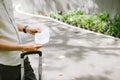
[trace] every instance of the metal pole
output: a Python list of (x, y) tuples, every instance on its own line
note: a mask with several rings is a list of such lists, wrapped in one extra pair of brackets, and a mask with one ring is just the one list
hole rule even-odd
[(39, 62), (38, 69), (39, 67), (38, 72), (39, 73), (38, 78), (40, 80), (42, 80), (42, 56), (39, 56)]
[(21, 61), (21, 80), (24, 80), (24, 58), (22, 58)]

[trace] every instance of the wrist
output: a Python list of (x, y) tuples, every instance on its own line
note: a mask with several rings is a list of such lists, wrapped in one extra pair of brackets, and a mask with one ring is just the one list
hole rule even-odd
[(23, 32), (26, 33), (27, 33), (27, 29), (28, 25), (25, 25), (23, 28)]
[(20, 51), (24, 51), (23, 46), (24, 45), (18, 45), (18, 50)]

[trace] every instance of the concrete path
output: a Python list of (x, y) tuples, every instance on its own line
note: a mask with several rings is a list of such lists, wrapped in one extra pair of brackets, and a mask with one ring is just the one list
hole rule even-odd
[[(43, 76), (44, 80), (120, 80), (120, 39), (115, 38), (108, 36), (107, 36), (100, 34), (96, 34), (96, 33), (85, 30), (68, 25), (57, 22), (51, 19), (41, 17), (37, 17), (19, 13), (15, 13), (17, 14), (15, 16), (17, 21), (20, 22), (31, 25), (39, 25), (40, 27), (41, 23), (47, 24), (50, 29), (50, 32), (51, 36), (50, 41), (48, 44), (44, 45), (44, 47), (40, 49), (43, 53)], [(37, 61), (38, 57), (36, 56), (31, 56), (30, 59), (32, 61), (32, 65), (36, 72)], [(22, 32), (23, 42), (27, 42), (28, 38), (29, 39), (34, 37), (30, 35), (24, 35)]]

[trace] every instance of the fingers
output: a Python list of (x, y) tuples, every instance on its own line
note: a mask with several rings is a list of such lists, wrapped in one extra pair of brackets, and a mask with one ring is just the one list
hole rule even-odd
[(41, 44), (37, 44), (32, 42), (33, 43), (29, 43), (22, 45), (22, 50), (20, 51), (36, 51), (43, 46)]
[(36, 51), (43, 46), (37, 44), (35, 45), (34, 46), (33, 51)]
[(41, 31), (40, 27), (35, 26), (37, 27), (31, 27), (31, 26), (27, 28), (27, 31), (28, 33), (33, 35), (38, 32), (42, 32)]
[(38, 27), (36, 27), (36, 31), (39, 32), (41, 32), (41, 29)]
[(35, 44), (35, 48), (39, 49), (40, 48), (43, 46), (39, 44)]

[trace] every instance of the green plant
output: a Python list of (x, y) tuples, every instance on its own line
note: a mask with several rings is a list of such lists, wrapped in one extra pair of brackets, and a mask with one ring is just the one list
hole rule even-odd
[(72, 17), (82, 15), (85, 13), (82, 11), (70, 11), (70, 12), (63, 14), (63, 21), (67, 21), (68, 20)]
[(109, 14), (107, 12), (104, 12), (97, 14), (97, 17), (102, 21), (109, 21), (110, 19)]
[(59, 14), (55, 12), (52, 12), (48, 15), (51, 17), (58, 20), (62, 20), (62, 15)]
[(50, 15), (54, 18), (59, 19), (65, 22), (70, 24), (78, 26), (76, 25), (78, 25), (82, 28), (88, 29), (93, 31), (109, 35), (117, 37), (120, 37), (120, 17), (119, 15), (115, 15), (113, 19), (112, 20), (107, 12), (102, 12), (95, 15), (93, 15), (95, 16), (86, 14), (82, 11), (72, 11), (70, 12), (64, 13), (58, 12), (60, 13), (53, 13)]

